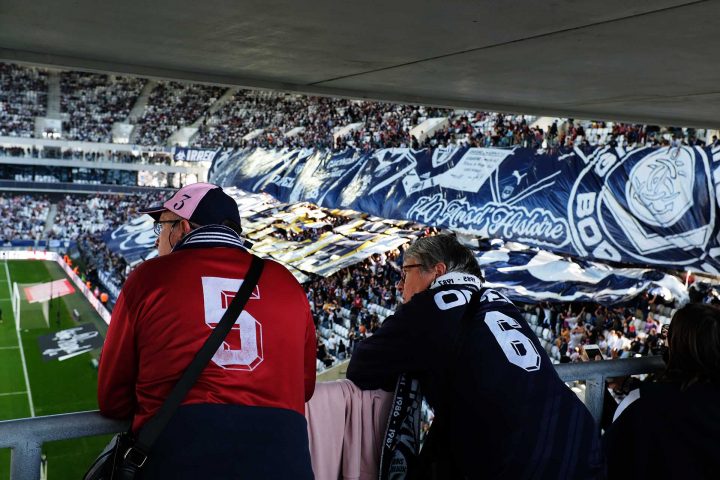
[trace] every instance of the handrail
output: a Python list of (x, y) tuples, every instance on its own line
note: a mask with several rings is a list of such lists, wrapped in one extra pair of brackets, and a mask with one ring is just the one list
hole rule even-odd
[(661, 356), (650, 356), (646, 357), (621, 359), (603, 361), (559, 364), (555, 365), (557, 373), (564, 382), (579, 380), (586, 380), (585, 403), (599, 426), (602, 417), (603, 401), (605, 390), (605, 382), (607, 378), (657, 372), (666, 368)]
[[(115, 433), (125, 430), (129, 427), (129, 422), (112, 420), (102, 417), (97, 410), (4, 421), (0, 421), (0, 448), (11, 448), (11, 480), (35, 480), (40, 478), (41, 448), (44, 442)], [(661, 371), (665, 366), (660, 356), (592, 362), (563, 364), (554, 365), (562, 381), (587, 380), (585, 404), (599, 424), (602, 413), (605, 378)]]
[(36, 480), (40, 478), (41, 455), (42, 444), (49, 441), (64, 440), (82, 437), (116, 433), (128, 429), (130, 422), (111, 420), (100, 415), (98, 411), (80, 412), (4, 421), (0, 422), (0, 448), (11, 448), (11, 480)]

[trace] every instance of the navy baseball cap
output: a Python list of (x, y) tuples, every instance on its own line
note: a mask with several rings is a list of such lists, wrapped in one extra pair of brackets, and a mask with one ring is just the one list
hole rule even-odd
[(241, 223), (237, 203), (218, 186), (210, 183), (194, 183), (180, 189), (167, 200), (160, 204), (139, 209), (140, 212), (151, 216), (157, 221), (162, 213), (167, 210), (176, 214), (182, 218), (201, 226), (215, 224), (221, 224), (226, 221), (232, 221), (239, 226)]

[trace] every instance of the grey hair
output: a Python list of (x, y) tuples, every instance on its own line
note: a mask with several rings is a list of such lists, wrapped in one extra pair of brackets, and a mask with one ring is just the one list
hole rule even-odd
[(405, 252), (405, 257), (412, 257), (417, 260), (422, 264), (424, 269), (430, 269), (435, 265), (439, 263), (445, 263), (448, 272), (458, 272), (471, 274), (483, 280), (482, 271), (472, 251), (463, 245), (453, 236), (447, 234), (418, 238)]

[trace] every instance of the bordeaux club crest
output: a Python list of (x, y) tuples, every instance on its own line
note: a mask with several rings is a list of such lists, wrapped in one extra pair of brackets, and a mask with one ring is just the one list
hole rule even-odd
[(574, 185), (569, 206), (569, 215), (573, 244), (581, 254), (614, 261), (630, 260), (659, 265), (686, 265), (695, 263), (702, 257), (715, 226), (714, 188), (706, 154), (701, 148), (685, 146), (663, 148), (649, 153), (648, 149), (638, 149), (626, 154), (611, 148), (596, 150)]

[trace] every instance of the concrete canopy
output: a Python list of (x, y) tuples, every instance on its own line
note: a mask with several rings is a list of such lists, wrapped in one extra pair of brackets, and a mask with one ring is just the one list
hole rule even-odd
[(477, 109), (669, 125), (717, 128), (720, 124), (720, 38), (717, 29), (720, 1), (636, 0), (512, 0), (376, 1), (352, 2), (333, 0), (292, 1), (288, 0), (131, 0), (108, 2), (93, 0), (3, 0), (0, 6), (0, 60), (248, 87)]

